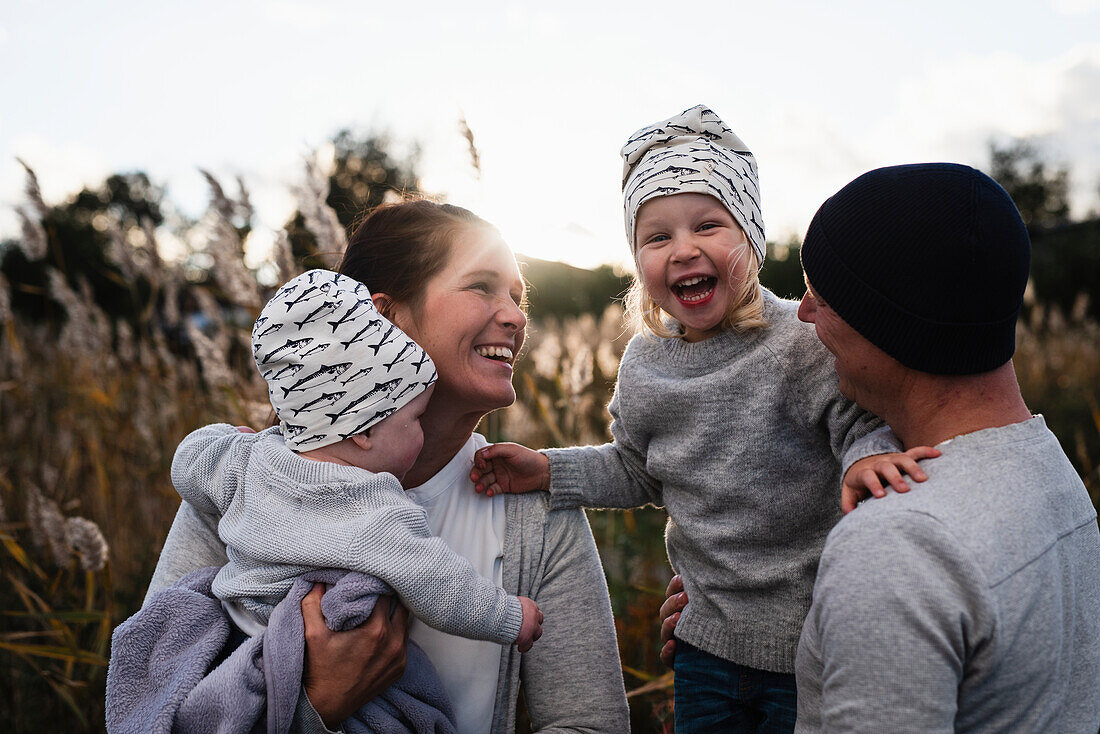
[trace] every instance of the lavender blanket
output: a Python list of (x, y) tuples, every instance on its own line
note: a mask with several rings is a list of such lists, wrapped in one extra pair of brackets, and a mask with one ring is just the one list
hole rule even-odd
[[(393, 593), (381, 580), (361, 574), (334, 570), (315, 571), (299, 578), (285, 599), (274, 609), (266, 631), (227, 651), (235, 630), (210, 587), (218, 569), (210, 566), (187, 575), (171, 587), (154, 595), (143, 609), (120, 625), (113, 634), (106, 690), (106, 727), (111, 734), (136, 733), (204, 732), (285, 734), (290, 730), (301, 687), (304, 656), (304, 624), (299, 605), (315, 581), (332, 585), (322, 598), (322, 611), (331, 630), (346, 630), (361, 624), (369, 615), (379, 595)], [(342, 725), (346, 732), (453, 734), (453, 711), (429, 658), (410, 641), (404, 676)]]

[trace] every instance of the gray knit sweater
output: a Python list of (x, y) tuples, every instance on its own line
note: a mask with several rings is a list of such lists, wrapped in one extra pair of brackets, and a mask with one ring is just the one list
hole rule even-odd
[[(514, 645), (502, 648), (491, 734), (514, 734), (518, 695), (522, 683), (526, 706), (535, 734), (620, 734), (629, 731), (629, 717), (606, 582), (586, 515), (579, 509), (550, 511), (546, 494), (506, 495), (503, 583), (508, 592), (533, 598), (545, 615), (542, 637), (528, 653), (520, 654)], [(167, 536), (144, 602), (192, 570), (228, 562), (224, 545), (217, 536), (218, 516), (201, 512), (183, 502)], [(303, 692), (292, 731), (301, 734), (323, 734), (327, 731)]]
[(285, 596), (299, 575), (316, 568), (349, 569), (378, 577), (391, 586), (411, 612), (426, 623), (449, 634), (507, 644), (516, 641), (523, 619), (520, 601), (475, 572), (469, 561), (450, 550), (443, 541), (431, 534), (424, 509), (409, 500), (396, 477), (329, 462), (308, 460), (289, 450), (278, 427), (254, 434), (241, 433), (228, 424), (215, 424), (193, 431), (179, 445), (172, 464), (172, 481), (180, 495), (202, 512), (221, 514), (217, 532), (227, 546), (228, 561), (215, 578), (212, 589), (219, 599), (237, 601), (265, 624), (275, 605)]
[(1100, 539), (1095, 510), (1083, 484), (1041, 416), (1028, 421), (966, 434), (939, 445), (942, 456), (920, 462), (929, 479), (908, 492), (869, 501), (843, 519), (828, 537), (797, 657), (798, 732), (1056, 732), (1092, 734), (1100, 729)]
[[(609, 406), (614, 442), (603, 446), (548, 450), (554, 507), (632, 508), (648, 504), (665, 507), (670, 517), (665, 536), (670, 563), (682, 575), (689, 602), (677, 625), (675, 636), (716, 656), (755, 668), (793, 674), (795, 654), (825, 536), (841, 516), (839, 501), (841, 460), (849, 448), (881, 422), (839, 394), (832, 359), (809, 326), (796, 320), (797, 303), (783, 300), (764, 290), (764, 316), (770, 326), (740, 334), (730, 330), (695, 344), (676, 339), (632, 338), (622, 359), (615, 394)], [(848, 461), (893, 449), (870, 437), (849, 453)]]

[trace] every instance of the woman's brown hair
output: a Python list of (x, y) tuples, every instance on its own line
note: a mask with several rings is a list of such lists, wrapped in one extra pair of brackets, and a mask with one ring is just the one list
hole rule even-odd
[(418, 306), (424, 285), (443, 269), (447, 262), (454, 237), (463, 229), (476, 226), (491, 227), (487, 222), (465, 208), (448, 204), (440, 204), (423, 199), (413, 199), (376, 207), (364, 218), (350, 238), (338, 272), (361, 282), (374, 294), (385, 293), (395, 302)]

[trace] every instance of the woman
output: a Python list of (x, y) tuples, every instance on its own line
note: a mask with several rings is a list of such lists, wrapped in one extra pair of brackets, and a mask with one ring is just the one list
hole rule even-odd
[[(511, 367), (525, 337), (524, 284), (512, 253), (495, 228), (463, 208), (417, 200), (381, 207), (365, 219), (351, 239), (339, 271), (366, 284), (381, 312), (419, 343), (434, 360), (440, 377), (423, 419), (424, 449), (403, 482), (411, 497), (426, 509), (433, 531), (509, 592), (534, 598), (545, 615), (544, 634), (532, 650), (522, 656), (513, 648), (448, 636), (415, 621), (406, 626), (407, 613), (402, 610), (391, 618), (379, 612), (356, 630), (335, 634), (326, 628), (319, 612), (320, 588), (302, 601), (306, 627), (306, 670), (294, 728), (302, 732), (328, 732), (401, 675), (405, 634), (410, 634), (432, 659), (455, 706), (459, 732), (513, 732), (520, 684), (534, 730), (628, 731), (628, 716), (606, 584), (590, 530), (581, 510), (550, 512), (546, 494), (477, 496), (469, 477), (474, 452), (487, 442), (473, 431), (484, 414), (515, 402)], [(184, 503), (177, 514), (149, 588), (150, 595), (196, 568), (226, 563), (225, 547), (217, 537), (217, 517), (203, 515)]]

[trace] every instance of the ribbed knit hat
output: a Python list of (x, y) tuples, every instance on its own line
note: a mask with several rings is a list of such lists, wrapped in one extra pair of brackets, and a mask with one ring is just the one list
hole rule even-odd
[(377, 311), (367, 287), (352, 278), (319, 268), (302, 274), (281, 287), (263, 309), (252, 330), (253, 352), (256, 363), (269, 388), (269, 397), (281, 424), (287, 446), (296, 451), (322, 447), (365, 432), (415, 398), (437, 380), (434, 364), (423, 349)]
[(946, 162), (883, 167), (858, 177), (824, 202), (810, 223), (800, 254), (809, 283), (825, 302), (866, 339), (909, 368), (935, 374), (977, 374), (997, 368), (1013, 357), (1016, 322), (1028, 277), (1030, 262), (1030, 241), (1022, 219), (1007, 192), (990, 177), (970, 167)]
[(744, 232), (761, 265), (765, 257), (765, 240), (758, 184), (757, 164), (752, 153), (737, 135), (711, 110), (703, 105), (697, 105), (675, 116), (640, 129), (631, 136), (621, 150), (624, 165), (623, 184), (626, 233), (633, 253), (637, 250), (635, 238), (637, 213), (642, 204), (655, 197), (684, 193), (698, 193), (715, 197), (729, 210)]

